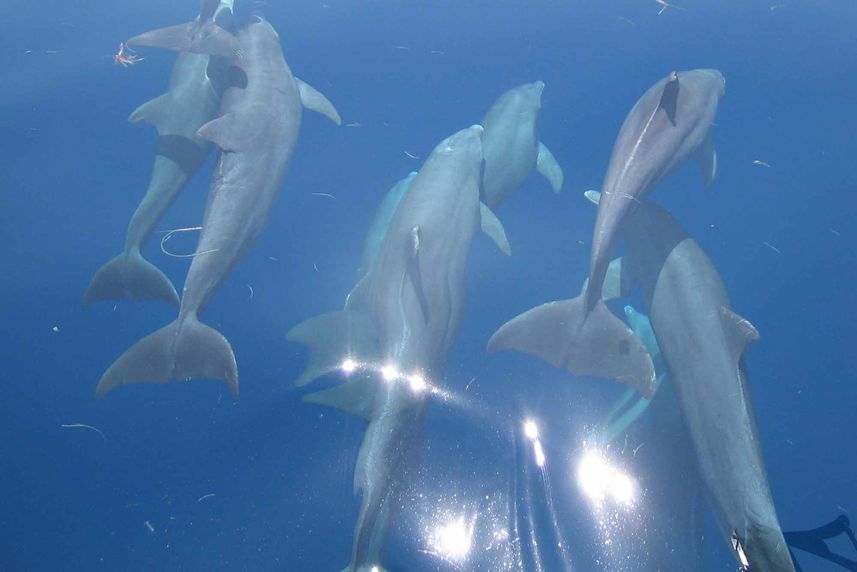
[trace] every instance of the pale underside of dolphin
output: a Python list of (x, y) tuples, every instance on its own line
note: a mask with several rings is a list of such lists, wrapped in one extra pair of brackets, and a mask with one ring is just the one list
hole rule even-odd
[(180, 27), (187, 32), (184, 36), (172, 28), (145, 34), (147, 45), (179, 50), (204, 48), (218, 54), (232, 53), (230, 64), (242, 73), (241, 82), (228, 87), (223, 94), (219, 117), (202, 126), (197, 135), (214, 143), (222, 150), (212, 181), (198, 245), (186, 279), (178, 318), (172, 323), (148, 336), (126, 351), (104, 374), (97, 387), (96, 396), (102, 396), (119, 385), (130, 383), (181, 381), (197, 378), (211, 378), (225, 381), (234, 395), (239, 394), (237, 365), (231, 346), (224, 336), (199, 321), (199, 316), (234, 266), (252, 245), (265, 227), (269, 211), (278, 192), (297, 141), (304, 106), (324, 113), (339, 125), (340, 119), (330, 102), (319, 93), (293, 76), (283, 56), (277, 33), (266, 21), (259, 18), (240, 31), (236, 37), (221, 29), (217, 33), (205, 34), (193, 23)]
[(609, 257), (627, 212), (650, 192), (658, 182), (692, 156), (699, 157), (704, 167), (707, 182), (713, 180), (716, 167), (714, 151), (709, 138), (709, 129), (715, 117), (718, 102), (725, 90), (725, 81), (717, 70), (694, 70), (686, 72), (674, 72), (650, 88), (632, 109), (619, 132), (603, 186), (604, 197), (599, 206), (594, 230), (588, 283), (583, 293), (576, 298), (548, 303), (524, 313), (504, 324), (492, 337), (488, 345), (488, 350), (514, 349), (534, 355), (558, 367), (564, 367), (574, 374), (620, 380), (629, 384), (645, 397), (651, 396), (654, 390), (655, 376), (654, 367), (645, 347), (627, 326), (607, 308), (600, 295), (608, 266)]
[[(629, 216), (623, 230), (629, 245), (628, 254), (614, 264), (613, 280), (625, 274), (628, 283), (636, 282), (641, 285), (659, 347), (670, 370), (706, 492), (723, 537), (730, 546), (738, 545), (752, 570), (794, 572), (794, 567), (777, 518), (761, 448), (743, 355), (747, 345), (760, 337), (751, 323), (734, 312), (718, 272), (706, 254), (671, 215), (657, 205), (646, 202)], [(613, 286), (610, 291), (621, 291), (621, 287)], [(590, 192), (589, 197), (597, 200), (597, 194)]]
[[(160, 300), (179, 306), (179, 296), (168, 278), (142, 256), (141, 249), (153, 231), (154, 227), (202, 165), (211, 150), (211, 144), (196, 135), (200, 127), (217, 116), (222, 88), (223, 62), (206, 54), (180, 53), (176, 58), (167, 92), (137, 108), (128, 118), (130, 123), (147, 122), (157, 128), (158, 138), (155, 160), (147, 191), (129, 223), (123, 252), (103, 266), (93, 277), (84, 295), (82, 305), (86, 307), (97, 301), (116, 300), (127, 298), (134, 300)], [(232, 0), (205, 1), (195, 24), (229, 26), (232, 16)]]
[(480, 126), (473, 126), (450, 137), (439, 144), (405, 191), (395, 189), (397, 205), (393, 210), (386, 200), (375, 219), (366, 245), (380, 237), (380, 245), (370, 247), (368, 269), (349, 296), (345, 310), (311, 318), (289, 331), (288, 339), (308, 346), (312, 352), (308, 366), (295, 383), (302, 386), (348, 362), (353, 370), (344, 384), (304, 396), (306, 401), (331, 406), (365, 418), (369, 423), (360, 448), (354, 476), (355, 491), (362, 494), (361, 509), (355, 531), (350, 571), (382, 569), (382, 550), (390, 527), (399, 511), (409, 478), (418, 458), (418, 436), (425, 405), (427, 386), (441, 382), (443, 365), (460, 321), (464, 300), (464, 272), (471, 241), (480, 223), (479, 179), (482, 158)]

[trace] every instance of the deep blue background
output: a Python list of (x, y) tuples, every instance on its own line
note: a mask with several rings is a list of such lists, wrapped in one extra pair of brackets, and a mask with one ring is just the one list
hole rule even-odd
[[(149, 181), (154, 130), (125, 122), (130, 111), (164, 90), (174, 55), (145, 49), (145, 61), (125, 70), (109, 60), (120, 40), (146, 30), (191, 19), (197, 1), (19, 0), (5, 3), (0, 19), (0, 251), (3, 263), (0, 296), (0, 567), (4, 570), (339, 570), (348, 560), (358, 500), (351, 495), (351, 476), (363, 423), (340, 412), (303, 404), (291, 382), (305, 363), (305, 350), (284, 340), (285, 333), (304, 318), (339, 307), (352, 284), (363, 235), (385, 190), (420, 163), (436, 143), (457, 129), (477, 122), (500, 93), (524, 81), (546, 81), (539, 133), (566, 172), (566, 185), (559, 197), (537, 175), (499, 211), (515, 252), (508, 260), (484, 237), (477, 237), (471, 256), (467, 313), (443, 385), (460, 397), (455, 404), (432, 404), (426, 424), (423, 485), (428, 498), (443, 498), (452, 509), (506, 488), (517, 470), (513, 439), (524, 413), (541, 422), (560, 525), (570, 545), (574, 570), (596, 570), (601, 557), (618, 569), (636, 568), (597, 543), (572, 471), (588, 426), (597, 422), (620, 388), (602, 381), (577, 379), (519, 354), (486, 355), (483, 346), (496, 327), (526, 308), (576, 292), (585, 275), (594, 213), (580, 192), (599, 187), (619, 125), (639, 94), (674, 68), (718, 67), (728, 79), (715, 130), (720, 166), (717, 183), (705, 190), (693, 164), (665, 181), (654, 196), (679, 217), (717, 264), (738, 312), (756, 324), (763, 338), (746, 354), (773, 493), (784, 529), (809, 528), (856, 507), (857, 461), (853, 418), (857, 396), (852, 303), (855, 279), (857, 40), (857, 5), (848, 1), (687, 1), (659, 16), (655, 2), (461, 1), (235, 2), (240, 19), (259, 9), (276, 27), (294, 73), (326, 94), (351, 126), (338, 128), (307, 112), (299, 145), (267, 230), (211, 304), (205, 319), (231, 339), (240, 365), (241, 399), (233, 403), (224, 386), (212, 382), (126, 387), (97, 402), (94, 385), (110, 363), (139, 338), (173, 319), (176, 311), (161, 304), (101, 304), (83, 313), (78, 303), (92, 272), (121, 249), (126, 223)], [(424, 553), (424, 515), (444, 503), (415, 506), (391, 540), (391, 563), (405, 570), (447, 569), (442, 561)], [(164, 229), (198, 225), (209, 178), (202, 172), (158, 227)], [(146, 254), (180, 286), (189, 263), (160, 255), (154, 240)], [(707, 539), (714, 571), (735, 566), (712, 529)], [(89, 431), (59, 426), (83, 422), (102, 429), (108, 441)], [(805, 570), (833, 570), (804, 556)], [(493, 566), (475, 551), (470, 566)], [(193, 237), (184, 237), (174, 245), (192, 250)]]

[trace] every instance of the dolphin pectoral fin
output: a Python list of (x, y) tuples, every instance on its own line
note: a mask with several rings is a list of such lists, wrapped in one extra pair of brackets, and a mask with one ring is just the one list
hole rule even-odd
[(592, 204), (596, 206), (600, 204), (601, 193), (598, 191), (592, 190), (588, 190), (584, 192), (584, 197)]
[(680, 87), (679, 82), (678, 72), (672, 71), (668, 77), (664, 85), (659, 104), (659, 108), (663, 109), (672, 125), (676, 125), (677, 101)]
[(721, 314), (721, 318), (730, 348), (736, 360), (740, 358), (748, 344), (752, 342), (757, 341), (760, 337), (758, 330), (747, 320), (725, 306), (721, 306), (720, 310)]
[(165, 383), (172, 380), (179, 381), (201, 378), (222, 380), (228, 385), (233, 396), (238, 397), (238, 376), (236, 360), (230, 344), (222, 334), (191, 316), (181, 321), (177, 320), (147, 336), (134, 345), (115, 361), (99, 381), (95, 397), (100, 398), (120, 385), (135, 383)]
[(128, 40), (126, 44), (160, 48), (183, 52), (188, 52), (231, 57), (240, 51), (237, 38), (211, 21), (195, 21), (188, 23), (154, 30), (134, 37)]
[(372, 376), (361, 373), (357, 378), (351, 379), (340, 385), (327, 389), (308, 394), (303, 397), (304, 402), (329, 406), (363, 418), (369, 420), (371, 416), (375, 390), (378, 381)]
[(131, 114), (127, 120), (131, 123), (137, 123), (143, 121), (152, 125), (160, 131), (159, 125), (168, 118), (174, 107), (172, 97), (169, 93), (157, 97), (141, 105), (135, 110)]
[(661, 353), (655, 334), (648, 316), (638, 311), (630, 305), (625, 305), (624, 311), (629, 324), (632, 330), (638, 338), (642, 341), (654, 362), (656, 362)]
[(310, 349), (311, 355), (308, 365), (294, 383), (299, 387), (306, 385), (315, 379), (340, 368), (345, 360), (353, 360), (355, 366), (366, 363), (374, 363), (378, 358), (378, 342), (374, 327), (369, 316), (361, 312), (346, 310), (318, 315), (305, 321), (290, 330), (285, 338), (289, 341), (301, 343)]
[(127, 297), (132, 300), (161, 300), (172, 304), (178, 307), (180, 303), (178, 295), (170, 280), (155, 266), (143, 258), (138, 251), (127, 256), (119, 255), (100, 268), (93, 277), (85, 292), (82, 304), (84, 309), (96, 301), (119, 300)]
[(696, 157), (702, 169), (705, 185), (708, 186), (715, 180), (717, 169), (717, 159), (716, 150), (713, 141), (709, 135), (697, 152)]
[(307, 109), (320, 113), (327, 117), (337, 125), (341, 125), (341, 118), (331, 102), (321, 93), (308, 84), (297, 78), (295, 78), (299, 91), (302, 105)]
[(564, 177), (563, 172), (552, 153), (543, 143), (539, 142), (538, 147), (538, 154), (536, 167), (537, 171), (547, 179), (551, 185), (554, 193), (560, 193), (562, 186)]
[[(628, 297), (633, 287), (633, 278), (628, 270), (628, 266), (624, 261), (623, 257), (619, 257), (610, 261), (607, 269), (602, 287), (601, 297), (605, 300), (611, 300)], [(581, 292), (586, 292), (589, 283), (587, 278), (584, 282)]]
[(626, 383), (633, 387), (644, 397), (650, 398), (654, 392), (655, 376), (653, 363), (644, 345), (625, 324), (610, 312), (603, 301), (599, 300), (593, 309), (587, 313), (582, 296), (574, 299), (548, 303), (520, 315), (503, 325), (492, 337), (488, 345), (488, 351), (514, 349), (536, 356), (557, 367), (563, 367), (576, 375), (613, 379)]
[(501, 222), (486, 204), (480, 202), (481, 230), (496, 243), (500, 250), (507, 256), (511, 255), (511, 247), (506, 236), (505, 231)]

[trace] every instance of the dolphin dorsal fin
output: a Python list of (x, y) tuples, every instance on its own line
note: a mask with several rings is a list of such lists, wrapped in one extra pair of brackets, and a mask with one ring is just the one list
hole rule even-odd
[(659, 105), (666, 113), (672, 125), (676, 125), (676, 114), (677, 102), (679, 91), (679, 80), (677, 72), (673, 71), (668, 77), (664, 86)]
[[(422, 275), (420, 265), (419, 254), (421, 239), (420, 226), (416, 225), (411, 230), (409, 235), (408, 254), (405, 273), (409, 276), (422, 313), (423, 318), (426, 323), (428, 322), (428, 303), (423, 286)], [(400, 299), (403, 294), (404, 280), (405, 276), (403, 275), (399, 293)]]
[(737, 360), (742, 355), (747, 345), (760, 339), (760, 335), (757, 329), (747, 320), (730, 309), (725, 306), (721, 306), (720, 309), (721, 318), (726, 338), (733, 353)]

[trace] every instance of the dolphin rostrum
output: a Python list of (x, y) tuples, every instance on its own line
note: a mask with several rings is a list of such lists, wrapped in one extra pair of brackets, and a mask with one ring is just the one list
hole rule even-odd
[[(134, 300), (162, 300), (179, 306), (179, 298), (173, 285), (165, 275), (142, 256), (141, 249), (160, 219), (205, 160), (211, 149), (211, 144), (196, 135), (200, 127), (216, 117), (219, 107), (225, 69), (221, 60), (204, 54), (180, 53), (175, 62), (167, 92), (137, 108), (128, 118), (131, 123), (145, 121), (155, 126), (158, 132), (158, 141), (154, 165), (146, 194), (129, 222), (123, 252), (100, 268), (92, 279), (84, 295), (82, 306), (86, 307), (97, 301), (118, 300), (126, 297)], [(195, 25), (206, 25), (210, 19), (227, 28), (231, 22), (233, 0), (205, 1)]]
[[(410, 471), (419, 456), (416, 444), (427, 395), (442, 379), (445, 360), (459, 326), (465, 295), (465, 267), (473, 237), (480, 224), (479, 182), (482, 159), (481, 126), (476, 125), (456, 133), (439, 144), (399, 200), (371, 266), (349, 296), (346, 309), (311, 318), (289, 331), (288, 340), (306, 344), (312, 351), (310, 362), (295, 384), (301, 386), (341, 367), (349, 376), (346, 383), (307, 395), (305, 401), (328, 405), (363, 417), (369, 422), (360, 449), (354, 475), (355, 492), (362, 492), (362, 505), (355, 532), (350, 572), (380, 569), (382, 550), (391, 522), (402, 503)], [(373, 233), (384, 226), (385, 210), (382, 206), (373, 225)]]
[(695, 452), (698, 468), (721, 533), (732, 547), (739, 562), (761, 572), (794, 572), (794, 566), (778, 522), (764, 463), (743, 354), (747, 345), (760, 337), (751, 323), (734, 312), (718, 272), (706, 254), (669, 213), (653, 203), (644, 202), (628, 218), (623, 229), (629, 253), (613, 266), (618, 268), (611, 277), (626, 275), (640, 284), (658, 344), (668, 365)]
[[(219, 332), (201, 323), (198, 317), (234, 266), (252, 245), (263, 229), (296, 144), (304, 107), (322, 112), (337, 124), (341, 121), (331, 103), (318, 92), (293, 76), (283, 56), (277, 33), (266, 20), (258, 18), (239, 32), (237, 38), (223, 31), (228, 39), (224, 44), (216, 44), (212, 50), (225, 54), (233, 44), (238, 46), (230, 61), (236, 71), (238, 85), (230, 85), (223, 93), (220, 116), (199, 128), (199, 136), (216, 144), (222, 152), (215, 168), (196, 253), (186, 279), (178, 318), (172, 323), (148, 336), (126, 351), (104, 374), (97, 387), (96, 396), (100, 397), (120, 384), (210, 378), (225, 380), (234, 396), (238, 394), (238, 377), (236, 361), (230, 344)], [(146, 34), (148, 45), (177, 49), (196, 49), (196, 45), (177, 34), (174, 27)], [(185, 29), (194, 41), (199, 36), (189, 24)], [(206, 48), (218, 35), (204, 35)]]
[(548, 179), (554, 192), (560, 192), (563, 181), (563, 173), (551, 152), (538, 139), (537, 122), (541, 104), (541, 97), (545, 83), (540, 81), (516, 87), (504, 93), (491, 107), (484, 118), (482, 124), (485, 130), (483, 137), (483, 148), (485, 159), (483, 178), (483, 201), (492, 211), (518, 190), (534, 169)]
[(719, 100), (725, 92), (725, 81), (720, 72), (708, 68), (684, 72), (674, 72), (651, 87), (634, 106), (625, 120), (618, 135), (603, 186), (604, 198), (598, 208), (591, 250), (589, 280), (583, 292), (577, 298), (544, 304), (520, 315), (503, 325), (492, 337), (488, 346), (489, 350), (514, 349), (535, 355), (556, 366), (566, 367), (574, 374), (615, 379), (626, 382), (647, 397), (653, 393), (655, 376), (653, 364), (644, 347), (622, 321), (610, 312), (601, 297), (601, 290), (608, 267), (609, 257), (625, 217), (633, 205), (639, 204), (658, 182), (695, 154), (702, 162), (707, 183), (714, 179), (716, 168), (716, 156), (708, 134), (715, 116)]

